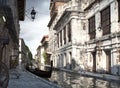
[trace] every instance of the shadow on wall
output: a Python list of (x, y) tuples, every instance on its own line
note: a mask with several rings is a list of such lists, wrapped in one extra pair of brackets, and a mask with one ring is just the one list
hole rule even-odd
[(66, 67), (63, 67), (70, 70), (80, 71), (78, 70), (84, 70), (79, 66), (81, 65), (77, 64), (75, 60), (73, 58), (71, 61), (71, 64), (69, 63), (66, 64)]
[[(109, 68), (108, 71), (104, 68), (97, 68), (96, 66), (96, 73), (105, 74), (109, 74), (116, 75), (120, 76), (120, 64), (116, 65), (115, 65)], [(69, 70), (80, 71), (84, 71), (85, 69), (81, 68), (79, 64), (78, 65), (74, 58), (72, 58), (71, 63), (67, 63), (66, 66), (62, 67)], [(85, 68), (89, 70), (85, 70), (88, 71), (93, 72), (91, 71), (87, 68), (90, 68), (88, 67)]]
[(119, 75), (120, 77), (120, 65), (113, 65), (115, 66), (111, 67), (111, 74), (115, 75)]
[(97, 73), (104, 74), (104, 73), (107, 74), (117, 75), (120, 76), (120, 65), (115, 65), (111, 67), (109, 71), (105, 70), (104, 68), (100, 68), (96, 70)]
[(74, 59), (73, 60), (72, 58), (71, 63), (67, 63), (65, 67), (64, 68), (71, 70), (73, 70), (75, 67), (76, 63)]
[[(108, 69), (106, 70), (107, 69), (100, 67), (102, 68), (97, 68), (96, 71), (96, 73), (105, 74), (110, 74), (120, 76), (120, 65), (118, 64), (119, 65), (114, 65)], [(88, 69), (87, 71), (89, 71)], [(92, 72), (92, 71), (91, 70), (91, 72)]]

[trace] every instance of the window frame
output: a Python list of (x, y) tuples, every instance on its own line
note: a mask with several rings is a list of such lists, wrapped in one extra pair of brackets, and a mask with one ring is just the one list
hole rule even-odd
[(71, 32), (72, 34), (71, 29), (71, 20), (68, 24), (68, 31), (67, 29), (68, 33), (68, 42), (71, 42)]
[(59, 34), (57, 34), (57, 39), (58, 47), (59, 49)]
[(100, 12), (101, 14), (101, 27), (103, 31), (103, 36), (111, 33), (111, 27), (110, 29), (111, 26), (110, 19), (111, 21), (110, 14), (111, 16), (110, 11), (110, 6), (107, 7)]
[(62, 29), (60, 32), (60, 46), (62, 46)]
[(96, 28), (95, 24), (96, 26), (95, 21), (95, 16), (93, 16), (88, 19), (89, 25), (89, 32), (90, 40), (93, 39), (95, 39), (96, 35), (96, 30), (95, 26)]
[(118, 1), (118, 22), (120, 22), (120, 0), (116, 0)]
[(66, 44), (66, 26), (63, 28), (64, 32), (64, 44)]

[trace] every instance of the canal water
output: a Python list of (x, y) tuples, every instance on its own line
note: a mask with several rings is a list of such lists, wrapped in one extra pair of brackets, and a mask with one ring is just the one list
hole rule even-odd
[(120, 83), (115, 81), (107, 81), (95, 78), (82, 76), (80, 74), (70, 73), (62, 71), (53, 71), (52, 76), (53, 77), (49, 78), (49, 81), (53, 82), (63, 87), (64, 88), (120, 88)]

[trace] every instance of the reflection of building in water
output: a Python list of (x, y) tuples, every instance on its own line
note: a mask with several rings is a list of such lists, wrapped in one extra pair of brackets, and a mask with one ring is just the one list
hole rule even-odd
[(120, 84), (116, 82), (107, 81), (100, 79), (88, 77), (83, 76), (78, 74), (68, 73), (61, 71), (53, 71), (51, 79), (50, 77), (49, 80), (60, 85), (64, 88), (109, 88), (114, 87), (112, 88), (117, 88)]
[(81, 1), (75, 0), (68, 0), (65, 2), (61, 0), (61, 2), (55, 2), (51, 0), (50, 6), (50, 10), (51, 18), (48, 25), (50, 34), (48, 51), (53, 53), (51, 57), (54, 63), (54, 67), (58, 68), (62, 68), (74, 70), (85, 70), (94, 72), (107, 73), (111, 74), (120, 75), (120, 68), (119, 64), (120, 60), (120, 43), (119, 39), (120, 33), (119, 27), (120, 28), (119, 24), (120, 16), (120, 1), (118, 0), (79, 0)]

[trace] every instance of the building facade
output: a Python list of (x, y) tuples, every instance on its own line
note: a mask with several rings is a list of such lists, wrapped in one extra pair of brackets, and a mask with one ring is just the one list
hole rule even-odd
[(28, 62), (29, 62), (28, 52), (29, 54), (29, 52), (23, 38), (19, 38), (19, 64), (23, 64), (21, 63), (26, 64)]
[(50, 60), (48, 52), (48, 43), (49, 39), (48, 35), (47, 35), (43, 36), (43, 37), (40, 43), (42, 44), (40, 45), (39, 45), (37, 49), (36, 60), (38, 65), (40, 69), (44, 69), (45, 68), (41, 66), (44, 65), (50, 65)]
[[(19, 31), (20, 29), (19, 20), (24, 20), (25, 6), (25, 0), (0, 0), (0, 53), (1, 51), (0, 57), (1, 59), (0, 60), (4, 62), (10, 69), (12, 65), (11, 65), (13, 60), (16, 59), (18, 59), (19, 38)], [(3, 44), (6, 47), (2, 48)], [(17, 54), (16, 52), (17, 50)]]
[(119, 58), (119, 34), (120, 30), (119, 23), (119, 17), (120, 7), (119, 5), (120, 1), (118, 0), (94, 0), (91, 4), (89, 1), (89, 5), (86, 7), (84, 7), (85, 14), (86, 24), (87, 25), (86, 28), (88, 36), (89, 36), (87, 40), (89, 41), (85, 41), (86, 45), (86, 54), (87, 58), (88, 58), (86, 62), (88, 67), (90, 67), (87, 69), (96, 72), (108, 73), (111, 74), (120, 75)]
[(44, 65), (44, 56), (43, 58), (44, 47), (41, 45), (39, 45), (37, 49), (36, 60), (37, 64), (39, 67), (40, 69), (40, 64), (43, 65)]
[[(53, 54), (52, 53), (52, 58), (51, 58), (53, 61), (54, 67), (60, 68), (64, 68), (73, 70), (78, 69), (76, 68), (80, 66), (80, 52), (81, 46), (80, 46), (82, 42), (81, 42), (83, 38), (80, 36), (83, 35), (79, 33), (81, 33), (81, 30), (78, 30), (78, 28), (81, 29), (81, 27), (80, 22), (81, 22), (79, 18), (79, 13), (78, 8), (82, 11), (78, 6), (79, 6), (79, 3), (76, 3), (76, 1), (67, 0), (69, 1), (65, 2), (63, 0), (64, 4), (59, 6), (58, 8), (57, 15), (53, 21), (51, 22), (51, 19), (49, 23), (49, 24), (52, 23), (50, 24), (52, 25), (48, 25), (50, 30), (50, 39), (51, 39), (49, 42), (50, 47), (49, 48), (49, 52), (50, 50)], [(51, 36), (52, 33), (51, 32), (53, 32), (53, 36)], [(52, 17), (50, 18), (52, 19)], [(73, 11), (74, 10), (76, 11)]]
[[(107, 73), (116, 75), (120, 75), (120, 71), (119, 62), (120, 56), (119, 58), (120, 53), (119, 51), (120, 43), (119, 39), (120, 33), (119, 35), (120, 29), (119, 23), (120, 15), (120, 1), (118, 0), (70, 0), (61, 5), (57, 8), (57, 14), (52, 16), (50, 21), (48, 25), (50, 33), (49, 35), (50, 37), (49, 46), (48, 50), (53, 53), (52, 54), (51, 60), (52, 58), (54, 65), (54, 67), (60, 68), (64, 68), (78, 71), (81, 70), (103, 73)], [(58, 2), (53, 2), (51, 1), (52, 5), (53, 4)], [(52, 6), (50, 9), (52, 13)]]

